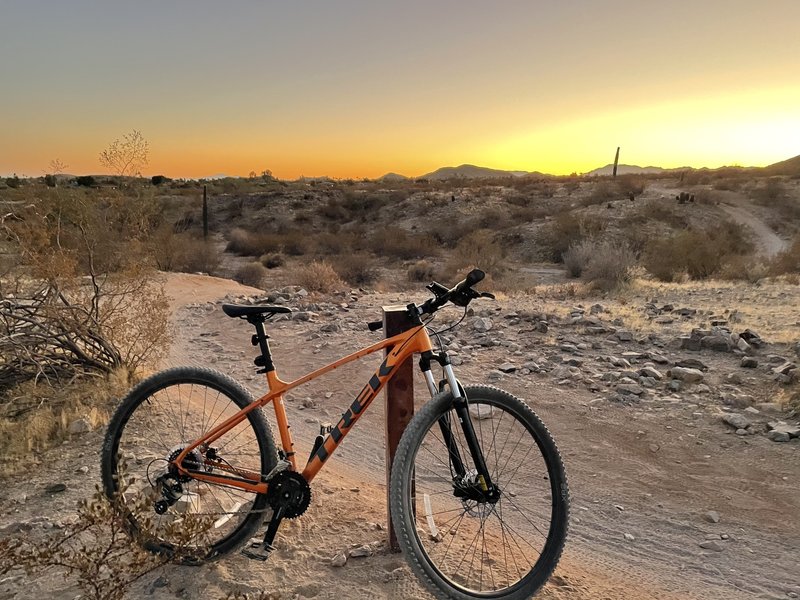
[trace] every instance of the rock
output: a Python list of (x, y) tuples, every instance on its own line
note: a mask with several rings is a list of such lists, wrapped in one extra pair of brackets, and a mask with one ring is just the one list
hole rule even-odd
[(747, 329), (739, 334), (740, 339), (745, 340), (749, 345), (753, 347), (758, 348), (762, 347), (764, 343), (761, 337), (755, 332), (749, 329)]
[(755, 368), (758, 366), (758, 362), (755, 358), (748, 356), (744, 356), (741, 361), (741, 367), (746, 368)]
[(751, 346), (742, 338), (739, 338), (738, 342), (736, 344), (737, 348), (742, 352), (746, 354), (749, 354), (752, 350)]
[(605, 308), (600, 304), (595, 304), (590, 307), (590, 314), (592, 315), (599, 314), (605, 312)]
[(45, 493), (52, 494), (64, 492), (67, 488), (66, 484), (62, 483), (56, 483), (49, 486), (45, 488)]
[(623, 394), (627, 394), (639, 396), (644, 393), (644, 389), (640, 386), (634, 383), (628, 384), (621, 384), (617, 385), (617, 391)]
[(673, 379), (668, 382), (667, 386), (670, 391), (677, 392), (681, 390), (683, 386), (681, 381), (676, 379)]
[(635, 537), (631, 534), (629, 533), (625, 533), (624, 535), (624, 539), (628, 541), (635, 541)]
[(620, 368), (630, 368), (630, 362), (623, 358), (619, 358), (615, 356), (609, 356), (608, 361), (614, 366)]
[(699, 546), (704, 549), (710, 550), (716, 552), (722, 552), (723, 548), (718, 542), (711, 540), (700, 542)]
[(480, 332), (487, 332), (491, 330), (493, 326), (492, 321), (488, 318), (481, 318), (479, 317), (474, 320), (472, 324), (473, 329)]
[(372, 556), (373, 552), (372, 548), (368, 545), (363, 545), (351, 550), (348, 553), (350, 558), (358, 558)]
[(516, 371), (517, 367), (513, 364), (509, 362), (505, 363), (504, 363), (497, 368), (504, 373), (512, 373)]
[(689, 336), (682, 336), (678, 338), (680, 349), (692, 351), (700, 351), (702, 346), (700, 338)]
[(725, 380), (726, 382), (731, 384), (738, 385), (742, 384), (742, 378), (740, 374), (734, 372), (726, 375)]
[(335, 322), (328, 323), (324, 325), (320, 328), (320, 331), (324, 332), (337, 333), (342, 331), (342, 327), (339, 321), (333, 321)]
[(800, 437), (800, 426), (794, 425), (790, 425), (782, 421), (774, 421), (767, 424), (769, 428), (773, 431), (786, 434), (791, 438), (796, 438)]
[(73, 435), (77, 435), (81, 434), (86, 433), (92, 430), (92, 426), (90, 420), (84, 417), (81, 417), (71, 422), (68, 428), (69, 434)]
[(779, 375), (788, 375), (793, 372), (797, 370), (797, 364), (787, 361), (782, 364), (772, 369), (772, 372)]
[(729, 413), (722, 416), (722, 421), (735, 429), (746, 429), (750, 426), (750, 422), (747, 418), (740, 414), (733, 413)]
[(639, 370), (639, 374), (643, 376), (652, 378), (656, 380), (660, 380), (663, 379), (663, 375), (656, 369), (652, 367), (646, 366)]
[(705, 516), (707, 521), (711, 523), (719, 523), (720, 519), (720, 516), (718, 512), (711, 510), (713, 511), (708, 511)]
[(788, 434), (782, 431), (772, 430), (767, 433), (767, 438), (775, 442), (789, 442), (791, 438)]
[(658, 364), (668, 364), (669, 360), (664, 356), (660, 354), (653, 352), (648, 352), (646, 355), (648, 359)]
[(633, 334), (629, 331), (623, 329), (616, 331), (616, 336), (619, 341), (624, 342), (628, 342), (633, 341)]
[(679, 367), (697, 369), (704, 372), (708, 370), (708, 366), (698, 359), (690, 358), (678, 360), (675, 364)]
[(542, 320), (537, 322), (534, 327), (535, 330), (540, 333), (547, 333), (549, 329), (549, 326), (547, 321)]
[(333, 567), (342, 567), (346, 564), (347, 560), (347, 556), (343, 552), (339, 552), (331, 559), (330, 564)]
[(698, 383), (702, 381), (704, 377), (703, 372), (698, 369), (680, 367), (676, 366), (668, 371), (668, 375), (674, 379), (677, 379), (686, 383)]
[(710, 349), (715, 351), (728, 352), (731, 350), (732, 344), (729, 336), (718, 334), (701, 337), (701, 347)]

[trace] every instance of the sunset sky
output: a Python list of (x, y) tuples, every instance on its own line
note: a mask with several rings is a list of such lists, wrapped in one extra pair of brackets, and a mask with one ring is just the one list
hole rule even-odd
[(242, 175), (269, 168), (281, 179), (301, 176), (377, 177), (391, 170), (414, 177), (442, 166), (469, 163), (501, 169), (536, 170), (557, 174), (587, 171), (612, 161), (615, 147), (622, 146), (620, 162), (643, 165), (678, 166), (765, 165), (800, 154), (800, 0), (646, 0), (410, 1), (164, 1), (0, 0), (0, 174), (42, 175), (57, 157), (74, 173), (103, 173), (97, 156), (111, 141), (136, 128), (151, 144), (150, 162), (144, 173), (183, 177)]

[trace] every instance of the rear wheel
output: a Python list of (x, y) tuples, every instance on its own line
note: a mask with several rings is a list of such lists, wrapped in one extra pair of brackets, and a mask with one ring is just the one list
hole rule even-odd
[[(399, 543), (417, 576), (440, 598), (471, 599), (475, 598), (514, 599), (529, 598), (547, 581), (559, 560), (566, 537), (568, 516), (568, 489), (561, 458), (549, 432), (526, 403), (496, 388), (475, 386), (466, 388), (471, 418), (492, 482), (500, 491), (495, 500), (481, 499), (479, 479), (449, 392), (437, 395), (415, 415), (400, 441), (391, 474), (391, 512)], [(447, 440), (447, 431), (452, 432), (452, 440)]]
[[(108, 496), (118, 502), (126, 514), (132, 532), (151, 552), (170, 553), (179, 550), (200, 558), (212, 558), (235, 549), (249, 539), (261, 523), (268, 508), (266, 495), (250, 493), (238, 488), (207, 483), (179, 475), (170, 463), (191, 442), (220, 424), (251, 403), (251, 397), (240, 385), (221, 373), (206, 368), (180, 367), (158, 373), (139, 384), (125, 398), (110, 422), (101, 457), (104, 490)], [(194, 449), (184, 460), (184, 467), (226, 476), (237, 476), (237, 471), (259, 478), (273, 469), (277, 462), (277, 453), (268, 425), (260, 409), (255, 409), (242, 421), (206, 448)]]

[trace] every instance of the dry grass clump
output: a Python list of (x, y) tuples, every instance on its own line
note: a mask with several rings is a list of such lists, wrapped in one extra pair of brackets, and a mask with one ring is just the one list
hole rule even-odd
[(267, 274), (267, 269), (259, 262), (251, 262), (240, 267), (236, 272), (234, 276), (235, 280), (244, 285), (258, 288), (262, 287), (265, 278)]
[(374, 260), (370, 256), (363, 254), (346, 254), (337, 257), (333, 264), (334, 269), (341, 279), (353, 286), (367, 286), (372, 284), (378, 279), (378, 272), (374, 265)]
[(216, 273), (222, 259), (213, 242), (204, 240), (189, 233), (174, 233), (173, 227), (167, 226), (161, 226), (153, 235), (149, 241), (151, 255), (158, 269), (163, 271), (184, 272), (201, 272), (209, 274)]
[(446, 281), (454, 281), (473, 268), (478, 268), (491, 275), (496, 279), (500, 278), (507, 268), (504, 250), (495, 238), (495, 233), (489, 230), (484, 229), (472, 232), (461, 239), (457, 245), (439, 276)]
[(433, 264), (428, 261), (423, 259), (416, 262), (408, 268), (407, 275), (409, 281), (416, 282), (431, 282), (434, 278), (435, 270)]
[(596, 288), (606, 291), (614, 289), (629, 279), (630, 272), (636, 261), (635, 255), (626, 245), (606, 240), (584, 240), (570, 247), (564, 256), (564, 263), (570, 276), (577, 278), (581, 277)]
[[(69, 426), (78, 419), (83, 419), (90, 428), (94, 429), (104, 424), (114, 399), (123, 396), (130, 386), (129, 373), (124, 369), (120, 369), (105, 377), (78, 381), (62, 386), (52, 386), (43, 381), (28, 381), (6, 391), (0, 398), (0, 455), (9, 458), (22, 458), (33, 452), (38, 452), (59, 444), (69, 436)], [(19, 464), (9, 460), (8, 466)]]
[(260, 259), (261, 264), (262, 264), (268, 269), (272, 269), (280, 267), (285, 264), (285, 257), (281, 254), (277, 253), (275, 254), (263, 255)]
[(340, 289), (344, 287), (344, 283), (336, 271), (331, 264), (324, 260), (322, 261), (314, 261), (306, 265), (299, 268), (296, 273), (296, 284), (301, 286), (311, 292), (328, 293)]

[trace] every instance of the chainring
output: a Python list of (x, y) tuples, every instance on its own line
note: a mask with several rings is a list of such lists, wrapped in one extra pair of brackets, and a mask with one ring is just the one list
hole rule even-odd
[(276, 510), (281, 506), (284, 510), (284, 518), (293, 519), (303, 514), (309, 506), (311, 499), (311, 489), (308, 483), (300, 473), (293, 471), (286, 470), (280, 472), (270, 479), (267, 494), (267, 500), (272, 509)]

